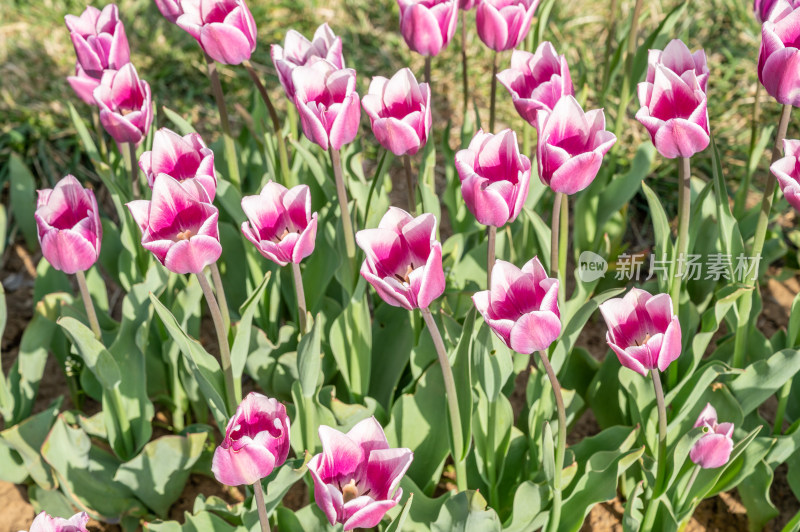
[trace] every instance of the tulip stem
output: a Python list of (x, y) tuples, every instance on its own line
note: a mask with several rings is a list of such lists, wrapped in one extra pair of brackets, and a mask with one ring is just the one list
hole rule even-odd
[(557, 191), (554, 196), (551, 224), (550, 272), (553, 277), (558, 277), (559, 257), (559, 245), (560, 241), (559, 237), (560, 227), (560, 213), (562, 205), (561, 197), (563, 194)]
[(425, 82), (430, 86), (431, 82), (431, 68), (432, 56), (425, 56), (425, 60), (424, 73)]
[(759, 125), (760, 119), (760, 99), (762, 87), (761, 83), (757, 83), (751, 118), (751, 127), (748, 166), (743, 176), (742, 181), (735, 197), (734, 210), (734, 215), (738, 220), (745, 214), (747, 194), (750, 187), (751, 179), (753, 172), (752, 160), (758, 140)]
[(494, 133), (495, 117), (496, 93), (498, 62), (498, 53), (496, 50), (493, 54), (492, 76), (491, 81), (490, 106), (489, 133)]
[(783, 424), (788, 400), (792, 386), (793, 380), (792, 378), (785, 382), (778, 395), (778, 406), (776, 412), (773, 430), (773, 435), (778, 436), (782, 434)]
[(406, 180), (409, 211), (413, 216), (415, 214), (416, 202), (416, 188), (412, 171), (410, 156), (406, 153), (403, 158)]
[[(691, 179), (690, 158), (682, 156), (679, 160), (679, 184), (678, 207), (678, 230), (676, 250), (676, 265), (684, 264), (688, 257), (690, 216), (691, 212)], [(676, 275), (680, 272), (675, 271), (670, 283), (670, 295), (675, 315), (680, 316), (680, 301), (682, 281), (682, 275)], [(668, 385), (672, 387), (677, 384), (678, 376), (678, 364), (671, 364), (667, 374)]]
[(233, 138), (227, 109), (221, 84), (217, 70), (215, 61), (207, 54), (205, 54), (207, 65), (208, 75), (211, 86), (211, 90), (216, 102), (220, 118), (220, 122), (223, 132), (224, 147), (226, 163), (228, 168), (229, 179), (236, 188), (241, 189), (241, 179), (239, 171), (236, 149)]
[(266, 510), (264, 492), (260, 479), (253, 484), (253, 486), (256, 502), (261, 528), (261, 532), (270, 532), (270, 526)]
[(291, 265), (297, 302), (298, 314), (298, 322), (301, 334), (305, 334), (307, 331), (307, 311), (302, 278), (299, 264), (292, 262)]
[(104, 135), (104, 130), (100, 123), (99, 116), (99, 111), (96, 107), (92, 107), (92, 120), (94, 129), (95, 129), (98, 140), (98, 145), (100, 156), (103, 161), (108, 162), (108, 154), (107, 147)]
[(136, 149), (135, 143), (127, 143), (128, 153), (127, 151), (128, 157), (127, 157), (130, 170), (130, 177), (132, 194), (134, 199), (138, 199), (141, 197), (139, 183), (139, 172)]
[(339, 150), (330, 148), (330, 152), (340, 209), (347, 256), (351, 264), (351, 268), (355, 268), (355, 259), (356, 253), (354, 235), (348, 204), (347, 194), (343, 177), (342, 168)]
[(556, 374), (550, 362), (546, 350), (540, 350), (539, 355), (549, 380), (556, 400), (558, 420), (558, 439), (555, 456), (555, 470), (554, 475), (552, 515), (548, 523), (548, 532), (557, 532), (561, 513), (562, 491), (562, 474), (566, 444), (567, 430), (565, 406), (563, 401), (562, 390)]
[(559, 242), (558, 266), (560, 286), (559, 289), (560, 303), (563, 308), (566, 296), (567, 260), (567, 248), (569, 232), (568, 220), (569, 218), (569, 207), (568, 196), (565, 194), (561, 194), (561, 205), (559, 221)]
[(488, 233), (487, 242), (487, 289), (491, 289), (491, 285), (492, 271), (495, 263), (496, 255), (496, 241), (497, 227), (489, 225), (487, 229), (487, 235)]
[(651, 369), (651, 376), (655, 393), (657, 406), (659, 432), (659, 436), (657, 462), (657, 470), (655, 478), (655, 485), (644, 517), (642, 530), (653, 530), (654, 523), (659, 503), (658, 500), (662, 494), (665, 478), (667, 445), (666, 447), (667, 427), (666, 411), (663, 390), (658, 369)]
[(217, 299), (218, 299), (224, 326), (225, 328), (226, 334), (230, 332), (231, 322), (228, 304), (221, 278), (220, 272), (217, 263), (212, 263), (210, 267), (212, 278)]
[(215, 327), (218, 340), (221, 358), (221, 363), (224, 376), (226, 392), (226, 396), (229, 411), (232, 412), (241, 400), (237, 397), (231, 363), (230, 350), (219, 305), (213, 291), (203, 272), (196, 274), (196, 276), (205, 296)]
[(469, 92), (468, 69), (467, 40), (467, 20), (466, 11), (461, 10), (461, 49), (462, 71), (463, 108), (464, 117), (465, 119), (469, 108)]
[(457, 397), (454, 378), (441, 334), (429, 308), (421, 308), (420, 311), (434, 343), (442, 371), (447, 401), (450, 422), (453, 457), (456, 469), (456, 483), (459, 491), (467, 490), (466, 463), (459, 455), (463, 452), (463, 437)]
[(81, 295), (85, 308), (90, 326), (97, 340), (102, 343), (102, 335), (95, 309), (88, 288), (84, 271), (79, 270), (75, 273)]

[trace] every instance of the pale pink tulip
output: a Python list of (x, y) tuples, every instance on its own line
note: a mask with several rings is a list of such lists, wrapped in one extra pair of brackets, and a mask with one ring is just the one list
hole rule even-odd
[(224, 64), (237, 65), (249, 59), (256, 46), (257, 29), (253, 16), (244, 0), (183, 0), (180, 5), (183, 11), (176, 20), (176, 24), (195, 38), (206, 54), (216, 61)]
[(498, 52), (512, 49), (518, 46), (524, 39), (530, 29), (532, 18), (540, 0), (483, 0), (479, 3), (476, 13), (476, 19), (478, 35), (485, 45)]
[(68, 519), (52, 517), (43, 511), (37, 515), (32, 524), (29, 532), (88, 532), (87, 527), (89, 516), (84, 512), (80, 512)]
[(447, 47), (455, 32), (457, 22), (458, 2), (454, 0), (398, 0), (400, 11), (400, 30), (406, 43), (411, 50), (425, 56), (435, 56)]
[(781, 104), (800, 107), (800, 7), (796, 7), (786, 0), (778, 0), (762, 26), (762, 38), (758, 66), (759, 79), (767, 92)]
[(153, 111), (149, 84), (145, 80), (140, 80), (133, 64), (129, 63), (117, 71), (106, 70), (100, 84), (94, 91), (94, 98), (100, 110), (100, 120), (106, 130), (119, 144), (126, 143), (140, 144), (149, 131), (153, 117)]
[(690, 450), (690, 460), (705, 470), (718, 468), (728, 463), (733, 447), (733, 442), (732, 438), (734, 427), (733, 423), (717, 423), (717, 412), (709, 402), (700, 415), (694, 427), (703, 427), (706, 431)]
[(276, 44), (271, 45), (271, 57), (277, 72), (279, 80), (288, 98), (294, 102), (295, 92), (291, 74), (295, 68), (306, 65), (318, 59), (326, 60), (337, 68), (341, 69), (345, 67), (342, 51), (342, 43), (341, 38), (335, 35), (326, 22), (318, 27), (311, 41), (295, 30), (289, 30), (286, 35), (283, 46)]

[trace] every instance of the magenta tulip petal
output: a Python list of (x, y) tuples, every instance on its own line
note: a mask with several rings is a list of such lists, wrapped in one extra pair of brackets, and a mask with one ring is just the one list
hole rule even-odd
[(733, 448), (733, 443), (732, 439), (721, 434), (708, 434), (701, 437), (699, 441), (694, 445), (690, 451), (690, 459), (696, 464), (705, 469), (714, 469), (725, 465), (728, 461)]
[(453, 36), (458, 6), (456, 0), (398, 0), (400, 11), (400, 31), (406, 43), (411, 50), (425, 56), (436, 56), (446, 47)]
[(708, 403), (701, 412), (694, 426), (694, 428), (706, 426), (710, 427), (712, 431), (718, 420), (716, 409), (709, 403)]
[(510, 336), (510, 347), (516, 352), (523, 354), (529, 354), (546, 349), (557, 339), (561, 331), (560, 319), (551, 312), (543, 311), (534, 311), (520, 317), (512, 328)]
[(343, 530), (348, 531), (357, 528), (372, 528), (376, 526), (390, 509), (397, 505), (397, 501), (393, 500), (384, 500), (371, 503), (357, 510), (344, 524)]
[(43, 511), (36, 516), (31, 525), (30, 532), (88, 532), (87, 525), (89, 521), (89, 517), (85, 512), (81, 512), (72, 516), (71, 518), (67, 519), (56, 517), (52, 517)]

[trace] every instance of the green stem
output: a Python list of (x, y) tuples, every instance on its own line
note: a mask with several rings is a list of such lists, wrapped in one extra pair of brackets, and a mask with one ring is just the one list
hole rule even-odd
[(461, 50), (462, 72), (463, 111), (465, 118), (468, 111), (469, 105), (469, 93), (468, 70), (467, 39), (467, 20), (466, 11), (462, 10), (461, 13)]
[(735, 219), (741, 219), (745, 212), (747, 194), (749, 190), (752, 176), (752, 160), (758, 140), (759, 127), (760, 123), (760, 98), (762, 87), (761, 83), (757, 83), (751, 118), (751, 125), (749, 155), (747, 169), (743, 176), (742, 181), (735, 197), (734, 212)]
[(625, 119), (631, 91), (633, 59), (637, 48), (637, 41), (638, 23), (642, 7), (642, 0), (636, 0), (632, 16), (631, 25), (629, 33), (625, 67), (625, 71), (623, 77), (623, 85), (620, 97), (619, 107), (617, 112), (615, 132), (617, 138), (621, 138), (623, 125)]
[[(676, 264), (680, 264), (688, 258), (690, 216), (691, 212), (691, 181), (690, 158), (682, 156), (679, 160), (679, 185), (678, 208), (678, 230), (676, 250)], [(670, 295), (672, 302), (674, 314), (680, 317), (680, 300), (682, 281), (682, 276), (674, 275), (670, 281)], [(670, 388), (676, 386), (678, 379), (678, 364), (670, 364), (667, 376), (667, 381)]]
[(132, 194), (134, 199), (140, 199), (139, 170), (135, 143), (127, 143), (128, 147), (128, 158), (130, 169), (130, 177)]
[(558, 417), (558, 439), (555, 456), (555, 470), (554, 475), (552, 515), (548, 523), (548, 532), (557, 532), (561, 514), (562, 492), (562, 475), (566, 444), (567, 429), (565, 408), (560, 384), (550, 362), (546, 351), (542, 350), (539, 355), (551, 385), (556, 401)]
[(569, 220), (569, 209), (568, 196), (565, 194), (561, 194), (561, 205), (559, 221), (559, 241), (558, 268), (560, 285), (559, 290), (559, 296), (561, 308), (563, 308), (566, 297), (567, 269), (567, 259), (568, 257), (567, 250), (569, 231), (568, 218)]
[(553, 208), (551, 222), (551, 233), (550, 268), (551, 275), (554, 277), (558, 277), (559, 262), (559, 247), (560, 241), (559, 237), (560, 227), (560, 213), (562, 206), (562, 202), (561, 198), (563, 194), (556, 191), (553, 203)]
[(265, 504), (264, 495), (264, 491), (262, 487), (261, 480), (257, 480), (253, 485), (256, 502), (261, 528), (261, 532), (270, 532), (270, 527)]
[(218, 299), (224, 326), (226, 333), (230, 333), (231, 322), (228, 304), (217, 263), (213, 263), (210, 267), (212, 278), (217, 299)]
[(427, 83), (430, 89), (431, 83), (431, 63), (432, 59), (431, 56), (425, 56), (424, 77), (425, 83)]
[(292, 270), (298, 309), (298, 321), (301, 335), (307, 333), (307, 314), (306, 303), (300, 265), (296, 263), (291, 263)]
[(773, 430), (773, 435), (778, 436), (782, 434), (783, 424), (784, 419), (789, 396), (792, 387), (793, 379), (790, 378), (782, 387), (778, 395), (778, 405), (775, 418)]
[(339, 202), (347, 256), (353, 269), (355, 266), (355, 259), (356, 253), (354, 235), (351, 217), (349, 211), (347, 195), (343, 177), (339, 150), (330, 148), (330, 152), (336, 185), (338, 201)]
[(498, 53), (496, 50), (493, 54), (493, 59), (491, 83), (490, 104), (489, 132), (494, 133), (495, 119), (496, 93), (498, 64)]
[(492, 271), (496, 260), (496, 240), (497, 228), (494, 226), (488, 226), (487, 231), (488, 235), (487, 242), (487, 289), (491, 288)]
[(220, 124), (223, 131), (223, 135), (225, 155), (230, 181), (237, 189), (241, 189), (241, 178), (239, 170), (236, 149), (232, 135), (227, 108), (225, 103), (224, 96), (215, 61), (206, 53), (207, 68), (212, 92), (215, 99), (220, 117)]
[(666, 439), (667, 435), (667, 425), (665, 401), (659, 373), (657, 369), (652, 369), (651, 374), (657, 405), (659, 433), (657, 464), (657, 470), (655, 480), (655, 485), (644, 517), (642, 530), (653, 530), (653, 528), (660, 498), (664, 489), (667, 453)]
[(407, 193), (409, 212), (414, 216), (416, 205), (416, 188), (412, 171), (410, 156), (406, 153), (403, 158), (407, 189)]
[(229, 412), (233, 412), (241, 399), (236, 392), (237, 388), (235, 384), (231, 363), (230, 349), (220, 309), (213, 291), (203, 272), (196, 274), (196, 276), (205, 296), (214, 324), (218, 340), (221, 358), (221, 364), (225, 382), (226, 396)]
[(85, 308), (90, 326), (97, 340), (102, 343), (102, 334), (96, 313), (88, 288), (84, 272), (82, 271), (77, 271), (75, 275), (78, 283), (79, 289)]
[[(495, 430), (489, 430), (487, 436), (487, 443), (488, 451), (486, 467), (489, 479), (489, 504), (496, 508), (500, 505), (497, 482), (497, 459), (495, 449)], [(494, 420), (497, 418), (497, 400), (490, 400), (488, 403), (488, 420)]]
[(98, 140), (98, 145), (100, 156), (103, 161), (108, 162), (108, 152), (104, 133), (105, 131), (99, 120), (99, 111), (97, 107), (92, 107), (92, 120), (94, 129), (95, 129)]

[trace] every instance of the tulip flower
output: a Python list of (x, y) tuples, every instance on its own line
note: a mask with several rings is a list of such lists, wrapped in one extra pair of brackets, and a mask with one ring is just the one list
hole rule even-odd
[(177, 19), (183, 14), (183, 8), (181, 4), (181, 0), (154, 0), (155, 3), (161, 14), (172, 23), (176, 23)]
[(289, 30), (286, 35), (283, 48), (277, 44), (271, 45), (271, 56), (278, 75), (279, 80), (288, 98), (293, 102), (295, 93), (292, 77), (292, 73), (295, 68), (306, 65), (318, 59), (326, 60), (340, 70), (345, 67), (342, 51), (342, 43), (341, 38), (335, 35), (326, 22), (318, 27), (311, 41), (295, 30)]
[(357, 134), (361, 113), (359, 97), (356, 91), (356, 72), (351, 69), (339, 69), (332, 63), (322, 60), (317, 60), (312, 64), (295, 68), (292, 73), (292, 80), (295, 90), (295, 103), (301, 119), (302, 129), (307, 138), (327, 151), (329, 147), (337, 151), (344, 145), (354, 140)]
[(538, 110), (550, 111), (563, 96), (574, 95), (574, 90), (568, 65), (564, 56), (559, 56), (550, 42), (542, 42), (534, 54), (521, 50), (514, 50), (511, 57), (511, 68), (504, 70), (497, 75), (498, 79), (511, 95), (515, 108), (523, 119), (535, 127)]
[(84, 512), (80, 512), (68, 519), (52, 517), (43, 511), (37, 515), (32, 524), (29, 532), (87, 532), (87, 525), (90, 517)]
[[(780, 0), (754, 0), (754, 5), (753, 7), (755, 16), (760, 25), (769, 20), (776, 5), (781, 4)], [(796, 8), (800, 6), (800, 0), (788, 0), (788, 2), (792, 8)]]
[(104, 71), (108, 69), (118, 70), (130, 61), (129, 46), (124, 27), (119, 17), (118, 7), (114, 4), (109, 4), (102, 11), (89, 5), (80, 16), (66, 15), (65, 22), (68, 27), (77, 58), (75, 75), (67, 78), (73, 89), (82, 100), (90, 105), (94, 104), (93, 90), (99, 85)]
[(54, 268), (69, 274), (87, 270), (98, 260), (102, 237), (102, 230), (96, 198), (92, 190), (84, 188), (74, 176), (68, 175), (58, 182), (54, 189), (44, 189), (38, 191), (37, 207), (34, 216), (37, 226), (39, 240), (43, 255)]
[(373, 132), (381, 145), (397, 156), (416, 154), (426, 142), (431, 126), (430, 89), (427, 83), (419, 84), (410, 69), (405, 68), (397, 72), (390, 80), (379, 76), (374, 77), (370, 85), (368, 94), (363, 97), (362, 105), (370, 120)]
[(768, 93), (783, 105), (800, 106), (800, 43), (800, 8), (795, 8), (786, 0), (778, 0), (771, 12), (769, 18), (762, 26), (762, 39), (758, 65), (758, 73), (760, 81)]
[(701, 413), (694, 427), (703, 427), (706, 431), (690, 450), (690, 457), (691, 461), (704, 469), (715, 469), (728, 463), (733, 447), (732, 435), (734, 428), (733, 423), (717, 423), (717, 412), (709, 402)]
[(476, 13), (477, 30), (480, 39), (491, 49), (498, 52), (512, 49), (516, 47), (522, 42), (530, 28), (532, 19), (540, 0), (482, 0), (478, 6)]
[(444, 292), (445, 280), (442, 263), (442, 252), (441, 245), (436, 239), (436, 218), (431, 214), (426, 213), (415, 218), (401, 208), (391, 207), (380, 222), (378, 228), (361, 230), (356, 235), (356, 241), (367, 255), (359, 273), (371, 284), (386, 303), (411, 310), (417, 308), (425, 309)]
[(117, 71), (106, 71), (103, 75), (100, 85), (94, 90), (94, 98), (100, 110), (100, 120), (107, 132), (120, 144), (126, 143), (139, 144), (147, 134), (152, 123), (153, 115), (150, 87), (146, 81), (140, 80), (134, 66), (129, 62)]
[(144, 152), (139, 160), (139, 166), (146, 176), (148, 184), (152, 190), (157, 177), (162, 174), (168, 175), (181, 183), (186, 190), (200, 201), (208, 203), (212, 203), (215, 196), (217, 183), (214, 168), (214, 154), (205, 144), (199, 134), (191, 133), (182, 137), (176, 133), (166, 128), (160, 128), (154, 135), (152, 151)]
[(195, 0), (180, 2), (182, 12), (175, 23), (197, 40), (204, 52), (214, 60), (223, 64), (236, 65), (250, 59), (256, 45), (257, 29), (254, 19), (244, 0)]
[(705, 149), (709, 143), (710, 139), (706, 92), (708, 69), (704, 50), (699, 50), (693, 54), (683, 42), (677, 39), (670, 42), (663, 51), (651, 50), (648, 59), (648, 68), (646, 81), (638, 84), (638, 95), (641, 108), (636, 114), (636, 118), (648, 131), (657, 150), (664, 158), (689, 157)]
[(673, 312), (672, 301), (667, 294), (652, 295), (644, 290), (634, 288), (622, 298), (610, 299), (599, 306), (608, 328), (606, 339), (608, 344), (615, 353), (623, 366), (646, 376), (648, 371), (657, 369), (663, 372), (681, 354), (681, 331), (678, 318)]
[(400, 11), (400, 29), (404, 39), (411, 50), (427, 57), (438, 55), (449, 43), (455, 32), (457, 21), (458, 3), (454, 0), (398, 0)]
[(169, 175), (162, 174), (155, 180), (151, 201), (141, 200), (129, 202), (127, 205), (134, 219), (142, 231), (142, 246), (149, 251), (170, 271), (180, 274), (191, 273), (200, 274), (205, 266), (215, 263), (221, 255), (222, 248), (219, 241), (218, 226), (218, 209), (210, 204), (200, 201), (177, 181)]
[(315, 501), (326, 516), (331, 525), (342, 523), (345, 531), (357, 528), (373, 528), (379, 523), (388, 510), (397, 505), (402, 495), (402, 489), (397, 486), (413, 460), (412, 450), (405, 448), (390, 448), (382, 428), (373, 416), (359, 422), (346, 434), (324, 425), (319, 427), (319, 435), (322, 445), (322, 453), (316, 455), (306, 464), (314, 482)]
[(211, 469), (216, 479), (223, 484), (233, 486), (256, 483), (270, 475), (274, 469), (285, 463), (290, 447), (290, 422), (283, 404), (274, 399), (252, 391), (241, 402), (226, 428), (224, 439), (214, 452)]
[(556, 192), (571, 195), (588, 187), (597, 175), (605, 155), (616, 142), (615, 134), (605, 130), (605, 117), (602, 109), (585, 112), (573, 96), (565, 96), (559, 100), (551, 112), (538, 110), (536, 126), (539, 133), (537, 148), (537, 154), (539, 173), (542, 182)]
[(783, 141), (784, 149), (784, 157), (774, 162), (770, 168), (777, 179), (779, 185), (787, 201), (796, 209), (800, 211), (800, 140), (787, 140)]

